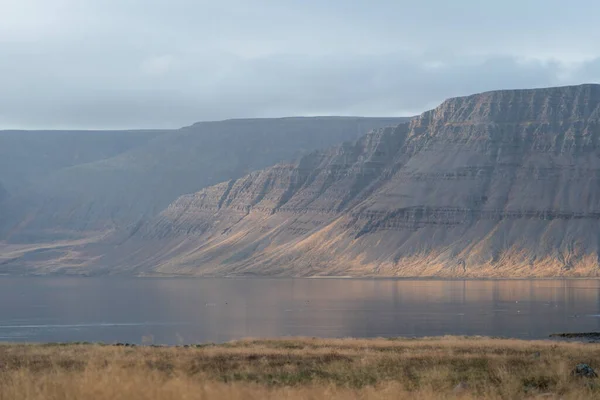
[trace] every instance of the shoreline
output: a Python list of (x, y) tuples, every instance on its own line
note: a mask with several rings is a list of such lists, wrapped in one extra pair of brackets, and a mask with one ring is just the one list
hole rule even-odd
[(206, 279), (216, 280), (218, 279), (227, 280), (306, 280), (354, 280), (377, 281), (455, 281), (459, 282), (478, 281), (579, 281), (588, 280), (600, 281), (600, 276), (582, 277), (559, 276), (557, 277), (439, 277), (435, 276), (429, 277), (418, 277), (368, 276), (351, 276), (347, 275), (333, 276), (324, 275), (314, 276), (272, 276), (244, 275), (234, 276), (230, 275), (224, 276), (209, 276), (166, 274), (162, 275), (158, 274), (139, 275), (119, 274), (68, 274), (50, 273), (46, 274), (40, 273), (22, 274), (0, 273), (0, 278), (82, 278), (91, 279), (95, 278), (108, 279)]
[(199, 348), (227, 346), (234, 344), (253, 342), (251, 343), (274, 342), (314, 341), (341, 342), (386, 342), (408, 343), (415, 342), (441, 342), (451, 340), (476, 342), (484, 340), (500, 342), (549, 343), (568, 343), (591, 344), (600, 344), (600, 331), (594, 332), (568, 332), (552, 333), (543, 338), (525, 338), (501, 336), (465, 335), (421, 336), (361, 337), (320, 337), (298, 336), (264, 337), (248, 337), (220, 342), (205, 342), (169, 344), (163, 343), (151, 343), (117, 342), (108, 343), (100, 341), (96, 342), (84, 341), (56, 342), (22, 342), (0, 341), (0, 346), (80, 346), (162, 348)]

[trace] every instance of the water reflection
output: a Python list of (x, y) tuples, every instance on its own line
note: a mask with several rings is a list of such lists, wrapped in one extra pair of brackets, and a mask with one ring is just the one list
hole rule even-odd
[(0, 340), (25, 341), (117, 341), (142, 342), (142, 338), (168, 344), (214, 341), (220, 342), (245, 337), (310, 336), (332, 337), (427, 336), (451, 334), (481, 335), (532, 338), (543, 338), (552, 332), (600, 330), (600, 280), (559, 280), (463, 281), (407, 280), (281, 279), (192, 279), (0, 278)]

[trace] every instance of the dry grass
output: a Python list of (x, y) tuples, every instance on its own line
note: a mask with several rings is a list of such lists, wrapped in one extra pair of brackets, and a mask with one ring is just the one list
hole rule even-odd
[(583, 399), (600, 398), (600, 380), (574, 377), (570, 372), (576, 364), (582, 362), (600, 368), (600, 344), (537, 342), (480, 338), (436, 338), (430, 339), (326, 340), (322, 339), (248, 340), (224, 344), (186, 347), (123, 347), (79, 344), (61, 345), (0, 345), (0, 400), (117, 399), (322, 399), (372, 399), (395, 398), (428, 399), (495, 399), (544, 398)]

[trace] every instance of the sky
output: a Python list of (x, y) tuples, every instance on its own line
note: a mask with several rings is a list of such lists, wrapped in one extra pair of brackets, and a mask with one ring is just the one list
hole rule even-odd
[(0, 0), (0, 129), (78, 129), (175, 128), (201, 121), (234, 118), (329, 115), (408, 116), (433, 108), (447, 98), (496, 89), (528, 88), (600, 82), (600, 2), (596, 0), (435, 0), (212, 0)]

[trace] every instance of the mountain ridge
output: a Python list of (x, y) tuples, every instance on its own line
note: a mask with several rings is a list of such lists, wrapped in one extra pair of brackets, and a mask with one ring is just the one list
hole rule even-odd
[(143, 226), (119, 245), (133, 256), (106, 257), (106, 262), (134, 274), (257, 275), (310, 276), (316, 275), (485, 277), (554, 276), (596, 276), (599, 270), (598, 253), (600, 238), (595, 228), (600, 218), (600, 158), (597, 145), (600, 135), (600, 85), (583, 85), (557, 88), (490, 92), (447, 100), (436, 108), (394, 128), (384, 128), (366, 135), (354, 142), (304, 156), (298, 163), (279, 165), (181, 197), (150, 223)]
[[(371, 129), (395, 124), (407, 118), (370, 118), (350, 117), (308, 118), (232, 120), (199, 123), (173, 131), (148, 131), (0, 132), (0, 182), (10, 182), (11, 197), (7, 202), (0, 229), (0, 239), (9, 245), (31, 246), (41, 243), (45, 246), (70, 240), (79, 240), (106, 234), (116, 230), (135, 228), (139, 224), (157, 214), (180, 195), (193, 192), (224, 180), (243, 176), (250, 171), (268, 166), (282, 160), (293, 159), (309, 151), (356, 138)], [(42, 259), (42, 252), (37, 250), (37, 260)]]

